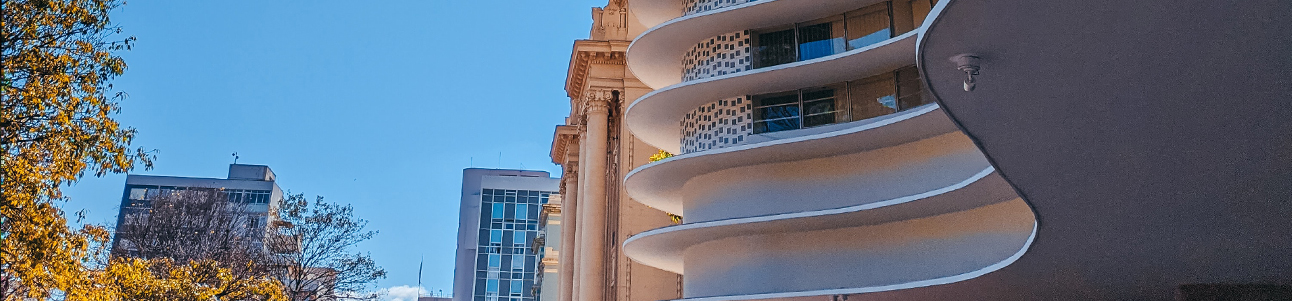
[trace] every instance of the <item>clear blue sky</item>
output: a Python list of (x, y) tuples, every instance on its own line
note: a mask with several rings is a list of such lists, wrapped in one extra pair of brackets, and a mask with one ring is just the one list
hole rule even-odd
[[(121, 53), (130, 67), (114, 84), (129, 95), (117, 120), (140, 131), (134, 145), (159, 150), (155, 169), (134, 173), (202, 177), (224, 177), (233, 152), (240, 153), (240, 163), (271, 165), (283, 189), (354, 205), (379, 236), (359, 246), (390, 273), (378, 286), (416, 285), (419, 256), (425, 256), (424, 288), (451, 290), (461, 171), (474, 160), (474, 167), (538, 169), (560, 174), (548, 156), (554, 125), (561, 124), (569, 109), (563, 86), (573, 40), (587, 38), (591, 6), (605, 6), (606, 0), (544, 1), (132, 1), (111, 15), (127, 34), (138, 37), (134, 50)], [(88, 177), (65, 190), (72, 199), (63, 206), (68, 213), (86, 209), (89, 223), (115, 223), (125, 175), (111, 175), (100, 178)]]

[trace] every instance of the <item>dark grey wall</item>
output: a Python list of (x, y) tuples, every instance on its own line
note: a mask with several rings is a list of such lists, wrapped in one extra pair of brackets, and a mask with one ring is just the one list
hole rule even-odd
[[(851, 300), (1173, 300), (1177, 285), (1195, 283), (1263, 283), (1292, 284), (1292, 1), (1051, 0), (1047, 1), (945, 0), (950, 2), (925, 35), (918, 59), (932, 90), (949, 115), (968, 133), (1037, 213), (1039, 232), (1032, 248), (1013, 265), (978, 278), (949, 285), (855, 296)], [(981, 77), (976, 92), (961, 91), (962, 74), (947, 58), (965, 52), (982, 55)]]

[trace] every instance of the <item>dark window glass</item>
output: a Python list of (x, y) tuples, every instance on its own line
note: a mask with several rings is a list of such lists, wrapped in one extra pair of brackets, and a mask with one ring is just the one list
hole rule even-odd
[(921, 80), (920, 75), (914, 66), (909, 66), (896, 71), (896, 82), (897, 90), (895, 94), (902, 110), (913, 108), (925, 104), (932, 102), (923, 97)]
[(754, 60), (754, 68), (758, 68), (794, 62), (797, 57), (795, 44), (794, 29), (790, 29), (780, 31), (756, 34), (756, 38), (755, 45), (752, 49)]
[(771, 132), (795, 129), (799, 128), (800, 116), (797, 91), (758, 96), (753, 97), (755, 105), (754, 114), (755, 124), (754, 122), (755, 133)]
[(835, 89), (824, 89), (813, 91), (806, 91), (803, 93), (804, 103), (804, 113), (803, 128), (835, 123), (837, 122), (837, 110), (835, 93)]
[[(807, 60), (830, 55), (844, 51), (841, 28), (843, 23), (836, 21), (804, 26), (799, 26), (799, 43), (798, 47), (799, 51), (799, 60)], [(841, 27), (837, 29), (834, 27)]]

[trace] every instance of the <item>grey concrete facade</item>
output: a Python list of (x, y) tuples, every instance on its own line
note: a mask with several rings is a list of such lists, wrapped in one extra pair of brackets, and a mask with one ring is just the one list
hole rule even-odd
[(129, 214), (142, 214), (150, 206), (147, 199), (153, 196), (191, 188), (221, 189), (230, 194), (238, 194), (237, 197), (248, 196), (256, 198), (255, 200), (242, 201), (246, 206), (247, 211), (260, 219), (256, 222), (267, 230), (271, 226), (274, 211), (283, 198), (283, 192), (276, 182), (276, 176), (267, 165), (230, 164), (227, 179), (168, 176), (142, 175), (128, 175), (122, 195), (117, 223), (121, 225)]

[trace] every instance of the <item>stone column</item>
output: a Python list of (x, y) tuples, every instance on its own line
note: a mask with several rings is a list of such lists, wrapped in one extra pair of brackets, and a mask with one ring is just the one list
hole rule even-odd
[(583, 183), (586, 190), (580, 194), (579, 210), (580, 218), (580, 263), (580, 281), (582, 286), (579, 300), (584, 301), (602, 300), (604, 296), (605, 282), (604, 272), (606, 211), (606, 179), (608, 126), (610, 90), (590, 90), (585, 98), (586, 134), (586, 154), (586, 161), (581, 160), (579, 165), (584, 166), (585, 176)]
[(578, 164), (571, 166), (567, 163), (567, 170), (564, 174), (563, 179), (566, 189), (562, 204), (562, 221), (559, 259), (559, 301), (573, 301), (572, 297), (575, 293), (574, 286), (574, 276), (577, 272), (575, 265), (575, 258), (577, 227), (578, 222), (577, 199), (579, 187), (577, 170)]
[[(574, 248), (574, 269), (572, 272), (573, 279), (571, 297), (571, 301), (581, 301), (580, 294), (584, 285), (583, 284), (581, 270), (586, 264), (586, 259), (583, 252), (583, 220), (579, 218), (579, 223), (573, 232), (575, 237)], [(587, 192), (586, 188), (587, 168), (583, 161), (588, 160), (587, 156), (586, 141), (586, 128), (581, 121), (578, 138), (579, 156), (578, 174), (576, 176), (576, 180), (578, 184), (576, 191), (581, 196), (586, 196)], [(583, 211), (582, 204), (585, 202), (579, 202), (576, 211), (581, 216)]]

